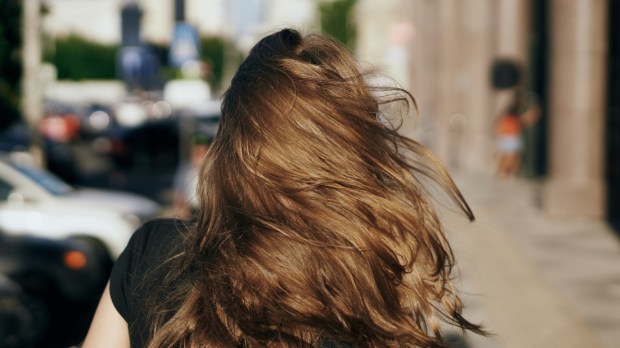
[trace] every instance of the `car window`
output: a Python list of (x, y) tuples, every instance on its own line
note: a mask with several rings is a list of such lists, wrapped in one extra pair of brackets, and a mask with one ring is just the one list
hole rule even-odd
[(27, 166), (16, 164), (12, 164), (13, 167), (26, 176), (37, 183), (43, 188), (49, 192), (54, 195), (64, 195), (69, 193), (74, 190), (72, 187), (63, 181), (52, 174), (48, 172), (44, 171), (32, 166)]
[(0, 201), (4, 201), (8, 200), (8, 197), (11, 192), (12, 192), (13, 188), (14, 187), (10, 184), (1, 179), (0, 180)]

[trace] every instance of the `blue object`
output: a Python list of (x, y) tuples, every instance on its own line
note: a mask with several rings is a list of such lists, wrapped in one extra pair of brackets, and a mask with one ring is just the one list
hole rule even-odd
[(171, 42), (169, 53), (169, 61), (170, 65), (179, 68), (188, 61), (197, 61), (199, 58), (199, 38), (196, 29), (192, 26), (186, 23), (177, 23), (174, 28), (173, 35)]

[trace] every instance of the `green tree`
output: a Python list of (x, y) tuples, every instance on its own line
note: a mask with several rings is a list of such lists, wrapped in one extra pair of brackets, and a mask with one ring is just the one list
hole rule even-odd
[[(220, 90), (224, 76), (224, 68), (225, 64), (229, 64), (238, 65), (243, 58), (241, 53), (235, 48), (233, 43), (221, 37), (216, 36), (200, 37), (200, 54), (199, 59), (208, 65), (209, 69), (206, 79), (214, 91)], [(147, 46), (155, 55), (161, 63), (161, 75), (165, 81), (173, 79), (182, 78), (181, 74), (178, 68), (170, 66), (168, 61), (169, 49), (168, 45), (164, 45), (155, 43), (148, 43)], [(233, 58), (227, 58), (228, 55)]]
[(242, 59), (242, 55), (235, 47), (233, 43), (221, 37), (212, 36), (214, 37), (205, 37), (201, 38), (200, 59), (210, 65), (210, 76), (208, 76), (208, 81), (214, 90), (220, 90), (224, 78), (225, 68), (225, 64), (230, 64), (239, 65)]
[(116, 70), (116, 62), (119, 49), (118, 45), (105, 44), (94, 42), (76, 35), (69, 35), (68, 37), (60, 38), (56, 40), (54, 52), (43, 59), (56, 66), (58, 79), (80, 80), (89, 79), (113, 79), (117, 77)]
[(20, 82), (22, 74), (22, 69), (20, 49), (22, 44), (21, 25), (21, 0), (0, 0), (0, 129), (3, 129), (15, 121), (20, 117), (19, 107), (20, 95)]
[(357, 1), (358, 0), (336, 0), (332, 1), (319, 3), (319, 7), (321, 30), (323, 33), (329, 35), (343, 43), (349, 50), (353, 51), (355, 48), (355, 43), (357, 34), (356, 27), (352, 11)]

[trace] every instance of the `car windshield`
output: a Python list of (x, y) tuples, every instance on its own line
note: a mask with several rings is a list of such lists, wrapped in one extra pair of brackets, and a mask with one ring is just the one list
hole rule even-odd
[(17, 164), (13, 164), (13, 167), (26, 176), (37, 183), (43, 188), (52, 194), (58, 196), (67, 194), (74, 190), (72, 187), (57, 177), (50, 173), (37, 168), (32, 166), (26, 166)]

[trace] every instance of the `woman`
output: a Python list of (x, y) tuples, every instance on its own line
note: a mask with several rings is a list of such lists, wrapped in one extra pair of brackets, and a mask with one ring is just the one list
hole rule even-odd
[(114, 346), (181, 347), (432, 347), (440, 345), (439, 323), (443, 321), (478, 333), (483, 331), (460, 316), (462, 305), (451, 284), (450, 273), (454, 260), (436, 213), (421, 182), (432, 179), (444, 188), (471, 220), (472, 213), (447, 173), (431, 153), (419, 144), (398, 134), (390, 125), (397, 104), (403, 112), (414, 99), (406, 92), (396, 88), (369, 86), (345, 48), (321, 36), (304, 36), (287, 28), (262, 39), (242, 63), (223, 99), (221, 125), (203, 164), (199, 187), (200, 207), (196, 222), (186, 224), (169, 219), (148, 223), (135, 234), (115, 268), (83, 347)]

